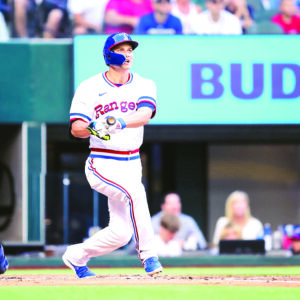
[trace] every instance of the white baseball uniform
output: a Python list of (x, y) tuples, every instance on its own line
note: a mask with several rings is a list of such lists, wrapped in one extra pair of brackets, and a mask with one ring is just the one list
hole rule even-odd
[[(108, 197), (108, 203), (110, 218), (109, 225), (82, 243), (73, 245), (67, 248), (66, 254), (73, 264), (84, 267), (90, 258), (106, 254), (128, 243), (134, 233), (139, 258), (143, 261), (150, 257), (157, 256), (153, 243), (154, 235), (144, 187), (141, 180), (142, 172), (139, 149), (143, 141), (143, 126), (136, 128), (126, 128), (116, 134), (112, 134), (109, 141), (102, 140), (92, 135), (90, 137), (90, 145), (91, 153), (86, 162), (85, 171), (88, 182), (92, 188)], [(139, 108), (145, 106), (150, 107), (153, 111), (152, 118), (156, 113), (156, 86), (154, 82), (143, 78), (135, 73), (130, 73), (126, 84), (118, 86), (108, 80), (106, 72), (94, 76), (82, 82), (76, 91), (72, 103), (70, 113), (70, 122), (80, 119), (87, 122), (96, 121), (109, 116), (121, 118), (134, 113)]]

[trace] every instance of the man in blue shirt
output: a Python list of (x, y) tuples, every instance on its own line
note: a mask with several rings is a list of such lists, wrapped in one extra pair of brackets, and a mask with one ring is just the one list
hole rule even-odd
[(141, 17), (135, 29), (134, 33), (139, 34), (167, 34), (171, 35), (176, 34), (182, 34), (182, 25), (180, 19), (176, 17), (171, 14), (171, 7), (170, 0), (153, 0), (153, 5), (154, 11)]

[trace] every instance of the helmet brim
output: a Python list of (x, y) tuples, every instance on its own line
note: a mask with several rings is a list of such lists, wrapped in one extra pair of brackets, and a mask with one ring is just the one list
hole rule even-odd
[(121, 41), (116, 43), (107, 49), (110, 50), (118, 45), (125, 43), (127, 43), (131, 44), (133, 50), (138, 47), (139, 43), (138, 45), (138, 42), (131, 40), (123, 40), (125, 41)]

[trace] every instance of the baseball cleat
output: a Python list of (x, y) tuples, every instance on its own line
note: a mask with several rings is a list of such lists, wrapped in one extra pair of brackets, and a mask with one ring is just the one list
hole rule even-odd
[(7, 259), (4, 254), (3, 246), (1, 244), (0, 247), (0, 274), (4, 274), (7, 270), (8, 268), (8, 264), (9, 266)]
[(163, 269), (162, 266), (158, 260), (158, 258), (156, 257), (149, 257), (151, 258), (147, 258), (144, 262), (144, 268), (145, 270), (148, 275), (153, 275), (162, 272)]
[(89, 270), (90, 269), (86, 266), (76, 266), (69, 261), (64, 255), (62, 258), (65, 264), (76, 273), (77, 277), (80, 278), (95, 277), (96, 275), (96, 274)]

